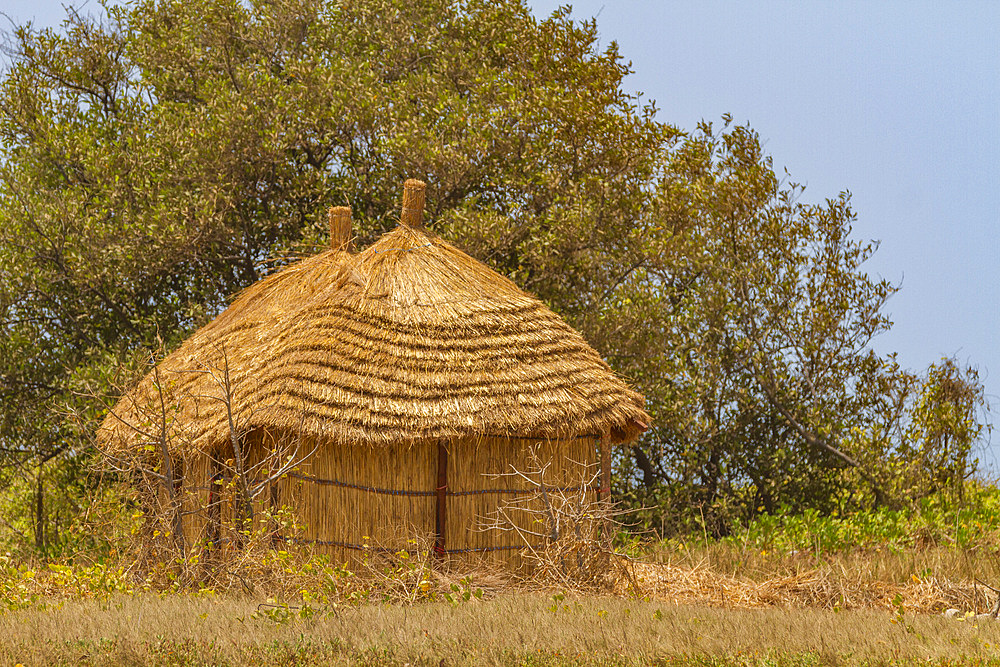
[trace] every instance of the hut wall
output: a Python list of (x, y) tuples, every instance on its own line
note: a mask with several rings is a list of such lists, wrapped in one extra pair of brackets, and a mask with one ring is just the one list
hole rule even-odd
[[(536, 520), (543, 504), (537, 500), (537, 488), (514, 471), (519, 472), (550, 487), (557, 487), (564, 493), (576, 494), (583, 493), (590, 499), (596, 499), (596, 489), (590, 478), (594, 476), (598, 442), (590, 438), (556, 441), (483, 437), (456, 441), (449, 445), (447, 515), (445, 546), (446, 551), (473, 550), (467, 553), (491, 554), (503, 560), (511, 560), (527, 542), (537, 543), (541, 542), (527, 531), (540, 532)], [(509, 528), (508, 522), (497, 515), (499, 506), (506, 508), (502, 514), (525, 533), (498, 530), (493, 526), (498, 518)], [(543, 479), (537, 473), (542, 466), (546, 466)], [(537, 459), (533, 460), (529, 453), (533, 450)]]
[(428, 537), (434, 530), (435, 498), (432, 492), (436, 465), (436, 450), (430, 447), (401, 445), (375, 449), (357, 446), (319, 447), (311, 458), (283, 480), (280, 486), (279, 502), (295, 508), (305, 527), (303, 538), (321, 551), (329, 551), (341, 556), (343, 551), (358, 551), (359, 546), (396, 551), (413, 547), (407, 540)]
[(182, 505), (185, 515), (184, 520), (185, 536), (186, 542), (190, 545), (196, 544), (208, 538), (209, 520), (215, 510), (210, 505), (210, 498), (214, 503), (215, 499), (210, 490), (211, 480), (211, 457), (200, 453), (185, 457)]
[[(248, 437), (249, 466), (260, 480), (290, 455), (300, 457), (316, 449), (308, 459), (259, 496), (254, 503), (258, 529), (262, 527), (263, 510), (291, 507), (305, 528), (295, 537), (320, 553), (328, 553), (337, 561), (354, 561), (366, 552), (430, 549), (434, 544), (437, 514), (438, 442), (381, 447), (331, 446), (306, 440), (291, 448), (263, 432)], [(545, 466), (544, 484), (596, 500), (599, 439), (546, 440), (479, 437), (444, 442), (447, 453), (446, 519), (443, 546), (450, 559), (486, 559), (517, 564), (529, 534), (492, 529), (499, 506), (524, 531), (540, 532), (535, 516), (514, 506), (527, 504), (528, 509), (541, 509), (533, 485), (513, 471), (538, 479), (537, 468)], [(190, 457), (185, 466), (186, 512), (185, 531), (189, 544), (213, 538), (213, 526), (222, 525), (221, 537), (224, 543), (231, 534), (236, 487), (229, 473), (212, 489), (211, 476), (227, 468), (204, 454)], [(232, 465), (232, 452), (219, 455), (223, 464)], [(209, 507), (210, 497), (218, 506)]]
[[(211, 542), (230, 543), (234, 535), (238, 491), (234, 473), (235, 461), (231, 446), (210, 454), (201, 452), (188, 455), (184, 462), (183, 496), (185, 537), (189, 545)], [(246, 461), (245, 468), (252, 483), (265, 479), (275, 472), (289, 456), (303, 449), (283, 444), (266, 432), (256, 430), (244, 439)], [(269, 488), (265, 488), (254, 500), (254, 529), (269, 528), (267, 514), (289, 502), (280, 503), (280, 492), (286, 481), (282, 480)]]

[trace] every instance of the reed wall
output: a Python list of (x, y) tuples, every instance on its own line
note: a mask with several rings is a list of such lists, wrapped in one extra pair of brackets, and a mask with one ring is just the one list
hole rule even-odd
[(310, 459), (281, 482), (280, 502), (296, 509), (306, 527), (303, 537), (320, 549), (340, 554), (343, 550), (356, 551), (361, 547), (396, 551), (413, 547), (407, 540), (428, 536), (433, 532), (435, 517), (434, 477), (436, 473), (436, 450), (430, 447), (405, 445), (374, 448), (365, 446), (321, 447)]
[[(430, 548), (435, 542), (438, 511), (438, 442), (387, 446), (331, 446), (311, 441), (300, 441), (293, 447), (261, 431), (248, 437), (249, 467), (260, 480), (289, 456), (315, 452), (255, 500), (256, 529), (262, 527), (262, 509), (292, 508), (304, 527), (294, 538), (339, 561), (354, 561), (366, 553)], [(542, 532), (532, 513), (516, 509), (537, 495), (537, 488), (530, 480), (596, 500), (600, 438), (582, 437), (566, 440), (544, 440), (482, 436), (443, 443), (447, 453), (444, 536), (443, 548), (449, 561), (483, 559), (517, 564), (526, 542), (543, 540), (529, 534)], [(220, 462), (196, 453), (185, 460), (185, 532), (189, 543), (209, 539), (226, 542), (226, 527), (232, 524), (236, 488), (232, 475), (224, 472), (231, 464), (231, 454)], [(500, 505), (523, 532), (496, 529)], [(536, 473), (544, 465), (544, 479)], [(526, 507), (540, 509), (539, 501)]]
[[(514, 508), (513, 503), (520, 505), (534, 494), (535, 488), (529, 481), (513, 472), (518, 471), (537, 481), (539, 477), (531, 472), (540, 466), (547, 466), (543, 481), (549, 486), (559, 487), (573, 493), (588, 483), (597, 454), (597, 441), (588, 437), (561, 441), (484, 437), (456, 441), (449, 444), (447, 514), (445, 550), (473, 549), (517, 552), (508, 547), (524, 547), (526, 540), (535, 539), (526, 531), (539, 532), (539, 527), (531, 514)], [(504, 532), (493, 527), (501, 503), (509, 509), (505, 512), (524, 533)], [(596, 499), (596, 489), (583, 491)], [(537, 462), (528, 454), (532, 448), (536, 452)], [(538, 509), (537, 502), (525, 509)]]

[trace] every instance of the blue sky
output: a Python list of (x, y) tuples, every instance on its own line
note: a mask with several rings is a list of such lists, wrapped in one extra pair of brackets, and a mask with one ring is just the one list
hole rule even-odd
[[(636, 72), (627, 80), (627, 87), (657, 101), (662, 120), (690, 130), (701, 119), (718, 120), (725, 112), (756, 129), (779, 170), (786, 167), (794, 180), (807, 185), (804, 201), (819, 201), (848, 189), (858, 216), (854, 233), (860, 238), (882, 241), (868, 271), (902, 284), (902, 291), (887, 305), (896, 326), (874, 343), (880, 352), (898, 351), (902, 364), (918, 370), (946, 355), (978, 366), (996, 414), (1000, 402), (1000, 239), (1000, 2), (780, 1), (765, 2), (634, 0), (578, 0), (573, 15), (581, 19), (597, 16), (602, 45), (615, 41)], [(32, 19), (40, 26), (56, 25), (65, 13), (57, 0), (0, 0), (0, 10), (19, 23)], [(547, 15), (561, 3), (551, 0), (528, 0), (538, 17)], [(97, 10), (93, 0), (84, 9)]]
[[(794, 180), (807, 184), (804, 201), (819, 201), (850, 190), (858, 217), (854, 230), (857, 237), (882, 241), (868, 271), (903, 285), (888, 305), (895, 327), (874, 342), (880, 352), (898, 351), (902, 364), (918, 370), (947, 355), (978, 366), (996, 415), (1000, 410), (1000, 116), (1000, 2), (849, 2), (751, 2), (635, 0), (583, 0), (573, 3), (575, 17), (597, 17), (602, 45), (615, 41), (635, 69), (626, 86), (657, 101), (661, 120), (690, 129), (701, 119), (716, 120), (725, 112), (755, 128), (778, 169), (787, 168)], [(538, 16), (547, 15), (561, 3), (549, 0), (528, 0)], [(995, 462), (999, 445), (985, 458)]]

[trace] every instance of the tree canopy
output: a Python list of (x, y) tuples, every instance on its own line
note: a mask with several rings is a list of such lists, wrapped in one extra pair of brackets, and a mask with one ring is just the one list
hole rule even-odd
[(679, 521), (705, 515), (718, 533), (745, 517), (786, 506), (833, 506), (901, 502), (932, 490), (958, 491), (975, 464), (970, 453), (981, 434), (982, 390), (974, 371), (945, 360), (918, 377), (870, 350), (870, 340), (891, 325), (881, 309), (896, 287), (867, 275), (863, 265), (876, 246), (853, 237), (854, 215), (847, 192), (818, 204), (801, 203), (802, 188), (778, 176), (753, 129), (724, 121), (685, 131), (658, 120), (655, 105), (625, 91), (629, 67), (614, 44), (598, 49), (596, 21), (574, 22), (566, 9), (537, 20), (521, 0), (140, 0), (85, 16), (71, 10), (59, 30), (16, 29), (8, 43), (10, 64), (0, 85), (0, 448), (7, 482), (35, 480), (40, 501), (23, 515), (41, 524), (42, 468), (77, 481), (87, 449), (89, 423), (66, 415), (97, 415), (101, 407), (84, 388), (111, 387), (111, 378), (141, 352), (174, 345), (221, 310), (235, 292), (324, 242), (326, 207), (350, 203), (362, 246), (391, 227), (400, 182), (410, 176), (429, 182), (428, 212), (436, 231), (541, 298), (573, 324), (645, 395), (657, 426), (618, 461), (617, 494)]

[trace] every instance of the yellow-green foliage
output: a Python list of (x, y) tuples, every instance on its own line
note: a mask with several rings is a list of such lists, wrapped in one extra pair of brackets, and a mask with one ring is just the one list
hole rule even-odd
[(35, 606), (44, 607), (60, 600), (75, 599), (105, 598), (114, 594), (132, 595), (150, 590), (149, 580), (137, 581), (121, 566), (111, 567), (101, 563), (84, 566), (74, 566), (51, 563), (34, 568), (26, 564), (16, 564), (9, 554), (0, 555), (0, 610), (11, 611)]
[(736, 550), (776, 551), (780, 553), (805, 552), (818, 556), (840, 552), (886, 550), (894, 553), (937, 546), (959, 550), (992, 549), (1000, 545), (1000, 490), (993, 486), (970, 481), (965, 486), (961, 503), (940, 494), (925, 496), (909, 506), (896, 510), (884, 508), (857, 511), (842, 515), (835, 510), (826, 515), (812, 509), (795, 514), (787, 513), (761, 514), (729, 536), (718, 540), (710, 539), (705, 532), (664, 540), (663, 547), (670, 550), (717, 544)]

